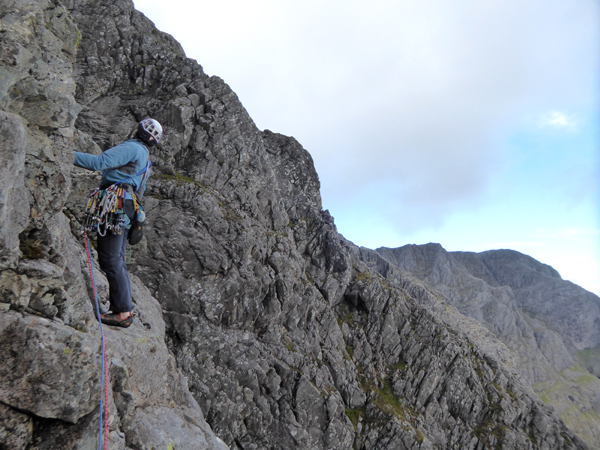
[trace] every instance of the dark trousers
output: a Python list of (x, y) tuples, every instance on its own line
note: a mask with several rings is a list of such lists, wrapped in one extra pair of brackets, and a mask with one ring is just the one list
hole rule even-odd
[[(120, 235), (107, 232), (105, 236), (97, 235), (97, 247), (99, 263), (102, 270), (106, 275), (109, 285), (110, 310), (114, 313), (118, 313), (132, 311), (134, 307), (132, 301), (130, 280), (125, 260), (128, 229), (124, 229)], [(131, 219), (134, 214), (133, 204), (131, 200), (124, 201), (124, 208), (125, 212)]]

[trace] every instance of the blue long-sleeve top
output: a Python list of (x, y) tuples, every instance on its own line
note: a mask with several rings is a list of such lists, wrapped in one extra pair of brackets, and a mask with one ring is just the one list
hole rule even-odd
[[(141, 174), (137, 176), (132, 176), (141, 172), (146, 166), (148, 162), (149, 153), (145, 146), (138, 139), (131, 139), (120, 144), (105, 151), (100, 155), (95, 155), (77, 152), (74, 152), (74, 163), (76, 166), (95, 171), (102, 170), (102, 185), (107, 184), (112, 184), (124, 180), (124, 183), (133, 186), (137, 197), (141, 198), (145, 190), (146, 180), (149, 175)], [(132, 198), (128, 193), (125, 198)]]

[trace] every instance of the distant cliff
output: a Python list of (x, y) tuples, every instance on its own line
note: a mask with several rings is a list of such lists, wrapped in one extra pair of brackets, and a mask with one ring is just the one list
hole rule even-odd
[[(528, 383), (553, 382), (537, 369), (552, 363), (544, 342), (563, 342), (564, 352), (555, 356), (560, 363), (591, 377), (597, 338), (587, 316), (577, 332), (564, 324), (565, 317), (579, 318), (574, 311), (554, 315), (537, 295), (527, 264), (508, 268), (500, 264), (484, 273), (475, 255), (454, 256), (476, 282), (431, 278), (427, 257), (409, 269), (403, 257), (356, 247), (337, 232), (332, 216), (320, 206), (319, 181), (310, 156), (295, 139), (257, 128), (235, 94), (219, 77), (208, 77), (171, 36), (161, 33), (127, 0), (11, 0), (0, 5), (0, 117), (0, 220), (0, 449), (91, 449), (96, 447), (100, 393), (100, 334), (92, 309), (92, 293), (80, 224), (86, 194), (98, 183), (98, 175), (72, 167), (72, 150), (97, 154), (124, 139), (139, 119), (152, 115), (165, 126), (165, 142), (150, 152), (154, 168), (143, 203), (147, 214), (146, 238), (129, 255), (137, 317), (131, 329), (106, 329), (109, 367), (109, 448), (120, 449), (557, 449), (590, 448), (556, 413), (539, 399)], [(510, 351), (501, 340), (510, 334), (513, 318), (527, 321), (539, 341), (535, 347), (526, 327), (516, 324), (523, 345)], [(107, 281), (96, 266), (96, 283), (101, 300), (107, 296)], [(519, 307), (501, 320), (491, 320), (490, 309)], [(562, 305), (563, 284), (549, 289)], [(477, 303), (489, 291), (506, 293)], [(576, 428), (593, 446), (597, 438)], [(557, 274), (549, 268), (542, 272), (552, 279)], [(532, 359), (521, 370), (524, 354)], [(586, 306), (599, 304), (593, 295)]]
[(438, 243), (419, 246), (409, 245), (395, 249), (381, 248), (376, 251), (395, 267), (420, 279), (441, 294), (462, 313), (481, 322), (510, 349), (516, 359), (516, 367), (521, 379), (533, 388), (545, 403), (553, 405), (562, 418), (587, 441), (597, 445), (600, 441), (600, 298), (576, 285), (562, 279), (556, 270), (516, 251), (498, 250), (479, 253), (461, 252), (446, 252)]

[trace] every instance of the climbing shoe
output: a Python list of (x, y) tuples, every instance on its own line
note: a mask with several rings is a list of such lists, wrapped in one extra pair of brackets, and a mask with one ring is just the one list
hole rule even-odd
[(121, 319), (118, 314), (107, 314), (101, 316), (101, 320), (104, 324), (112, 326), (116, 326), (126, 328), (130, 326), (133, 322), (133, 316), (129, 316), (129, 317), (125, 319)]

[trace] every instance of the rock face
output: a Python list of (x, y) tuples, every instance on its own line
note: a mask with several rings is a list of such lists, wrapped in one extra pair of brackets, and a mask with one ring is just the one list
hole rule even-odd
[(600, 444), (600, 373), (597, 362), (600, 345), (600, 298), (576, 285), (562, 279), (556, 270), (525, 255), (511, 250), (498, 250), (479, 253), (461, 252), (446, 252), (438, 243), (420, 246), (410, 245), (395, 249), (381, 248), (376, 251), (386, 260), (372, 265), (375, 270), (383, 270), (390, 279), (388, 262), (395, 268), (412, 274), (440, 293), (462, 313), (482, 323), (509, 348), (515, 356), (518, 372), (521, 378), (534, 389), (545, 402), (553, 405), (564, 420), (590, 443)]
[[(152, 116), (165, 125), (165, 142), (150, 151), (154, 169), (143, 202), (147, 215), (146, 238), (132, 250), (130, 267), (137, 317), (131, 329), (106, 329), (109, 375), (109, 446), (115, 449), (382, 449), (589, 448), (516, 374), (515, 357), (493, 333), (452, 306), (447, 293), (401, 271), (377, 252), (358, 248), (338, 234), (332, 218), (321, 206), (318, 177), (309, 154), (292, 138), (257, 129), (237, 97), (221, 79), (207, 76), (170, 36), (160, 32), (126, 0), (90, 0), (52, 1), (14, 0), (1, 4), (0, 95), (2, 126), (0, 281), (0, 356), (5, 363), (0, 369), (0, 449), (91, 449), (97, 444), (98, 404), (100, 400), (100, 332), (93, 314), (93, 295), (79, 223), (87, 192), (98, 183), (98, 176), (72, 167), (72, 150), (98, 153), (122, 141), (141, 118)], [(95, 265), (98, 297), (106, 299), (108, 283)], [(586, 350), (595, 338), (591, 331), (578, 337), (576, 350)]]
[[(81, 38), (80, 28), (64, 5), (51, 1), (8, 0), (0, 5), (0, 28), (2, 35), (0, 46), (0, 117), (1, 191), (0, 294), (0, 449), (91, 449), (97, 447), (100, 397), (100, 336), (91, 301), (92, 293), (86, 267), (86, 254), (77, 222), (65, 207), (72, 184), (73, 149), (97, 147), (74, 126), (83, 108), (76, 96), (77, 51)], [(135, 325), (125, 331), (105, 329), (110, 382), (108, 389), (108, 449), (193, 448), (225, 449), (226, 445), (211, 431), (165, 343), (165, 328), (160, 305), (134, 276), (133, 285), (135, 300), (141, 312)], [(107, 283), (103, 274), (95, 267), (97, 290), (106, 299)]]

